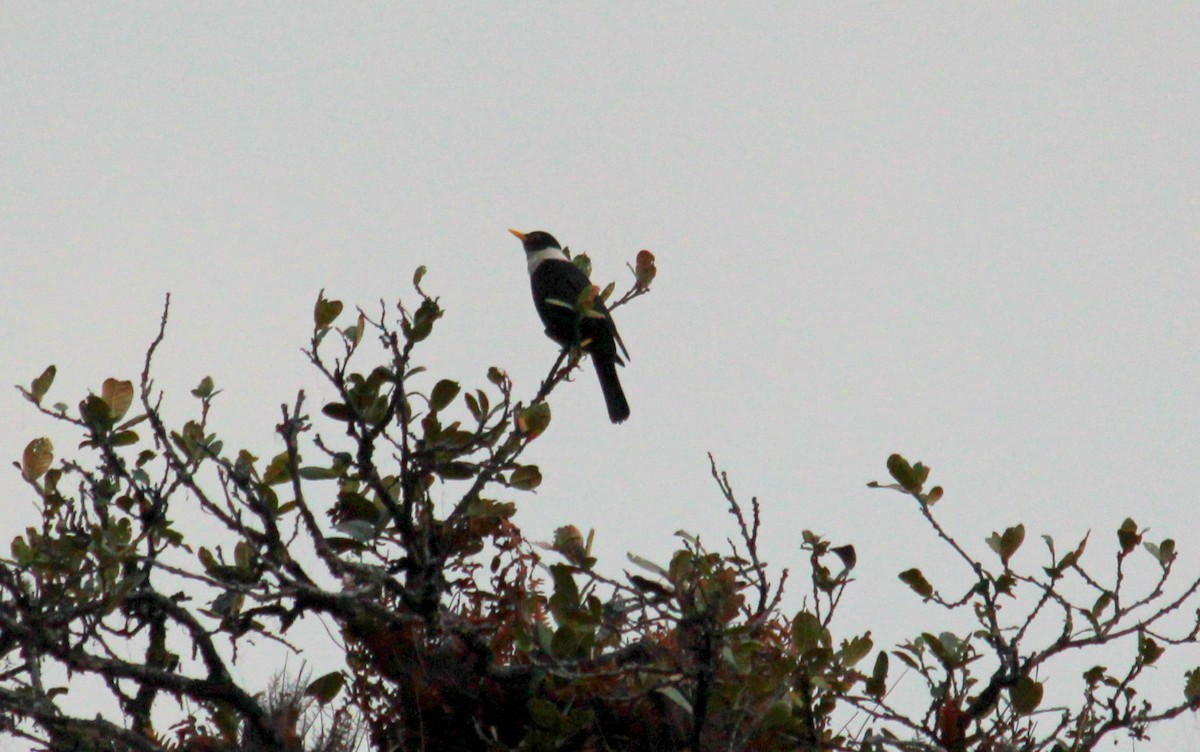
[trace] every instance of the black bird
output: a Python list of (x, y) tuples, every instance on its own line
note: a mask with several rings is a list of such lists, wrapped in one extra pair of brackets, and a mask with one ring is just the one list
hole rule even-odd
[(590, 287), (591, 283), (584, 271), (569, 260), (554, 237), (544, 231), (534, 231), (526, 234), (516, 230), (509, 231), (524, 243), (534, 302), (548, 336), (562, 347), (580, 345), (591, 355), (604, 396), (610, 420), (615, 423), (624, 422), (631, 412), (618, 377), (616, 366), (625, 364), (618, 352), (618, 345), (625, 358), (629, 357), (605, 304), (597, 297), (591, 306), (601, 317), (581, 316), (576, 307), (581, 293)]

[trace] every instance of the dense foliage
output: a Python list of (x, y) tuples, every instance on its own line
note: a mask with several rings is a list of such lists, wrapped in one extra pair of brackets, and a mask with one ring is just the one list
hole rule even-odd
[[(1063, 551), (1047, 538), (1043, 566), (1019, 571), (1011, 561), (1027, 537), (1021, 524), (997, 533), (977, 548), (958, 541), (933, 514), (943, 489), (928, 486), (929, 468), (892, 455), (886, 488), (905, 494), (938, 543), (953, 551), (963, 569), (930, 578), (915, 568), (898, 574), (920, 599), (974, 623), (966, 632), (912, 628), (912, 639), (892, 648), (877, 646), (869, 634), (839, 634), (834, 616), (855, 587), (856, 550), (805, 531), (798, 579), (761, 561), (759, 501), (743, 502), (714, 462), (711, 473), (736, 533), (720, 550), (681, 531), (677, 551), (664, 563), (629, 557), (637, 572), (601, 566), (592, 555), (592, 538), (567, 525), (543, 548), (525, 538), (515, 520), (520, 495), (540, 485), (542, 470), (525, 459), (552, 421), (548, 398), (579, 363), (578, 351), (563, 352), (527, 403), (504, 371), (491, 367), (479, 388), (432, 377), (417, 363), (444, 309), (421, 288), (423, 269), (414, 277), (415, 307), (403, 304), (338, 328), (343, 304), (320, 297), (307, 356), (338, 396), (312, 415), (304, 393), (280, 411), (280, 450), (267, 459), (226, 446), (208, 416), (218, 392), (206, 377), (193, 392), (197, 414), (182, 425), (168, 425), (152, 376), (154, 353), (166, 332), (167, 310), (138, 382), (110, 379), (75, 408), (46, 404), (53, 366), (21, 391), (43, 413), (81, 436), (79, 457), (57, 460), (48, 438), (31, 441), (18, 465), (39, 513), (0, 566), (0, 732), (51, 750), (963, 750), (1089, 750), (1118, 733), (1136, 736), (1200, 705), (1200, 671), (1191, 671), (1160, 708), (1141, 691), (1151, 668), (1197, 640), (1198, 577), (1177, 585), (1175, 542), (1151, 542), (1131, 519), (1093, 546), (1112, 549), (1112, 577), (1085, 565), (1089, 537)], [(251, 686), (234, 680), (230, 666), (252, 661), (260, 645), (287, 642), (297, 622), (324, 620), (344, 653), (344, 668), (315, 678), (282, 671)], [(1044, 707), (1046, 678), (1081, 662), (1080, 692)], [(614, 310), (649, 291), (654, 257), (641, 252), (628, 293), (608, 304)], [(198, 509), (224, 538), (205, 547), (182, 521)], [(1159, 575), (1141, 591), (1125, 573), (1134, 556), (1151, 560)], [(112, 710), (75, 686), (108, 692)], [(588, 316), (595, 292), (571, 303)], [(801, 592), (785, 600), (785, 586), (798, 580)]]

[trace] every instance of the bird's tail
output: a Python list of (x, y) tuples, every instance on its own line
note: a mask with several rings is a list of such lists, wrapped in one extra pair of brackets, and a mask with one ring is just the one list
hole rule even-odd
[(613, 358), (597, 357), (594, 353), (592, 357), (605, 400), (609, 417), (613, 423), (621, 423), (630, 416), (630, 409), (618, 377), (616, 362)]

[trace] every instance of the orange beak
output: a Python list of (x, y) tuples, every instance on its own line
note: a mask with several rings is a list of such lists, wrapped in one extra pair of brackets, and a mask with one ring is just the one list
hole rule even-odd
[(526, 234), (514, 229), (509, 229), (509, 232), (521, 240), (524, 241), (526, 237)]

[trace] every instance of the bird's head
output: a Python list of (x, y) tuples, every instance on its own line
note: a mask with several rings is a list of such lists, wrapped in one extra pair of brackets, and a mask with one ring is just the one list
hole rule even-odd
[(553, 236), (546, 232), (542, 231), (533, 231), (528, 233), (524, 233), (514, 229), (508, 231), (521, 240), (525, 251), (528, 255), (549, 248), (561, 249), (561, 245)]

